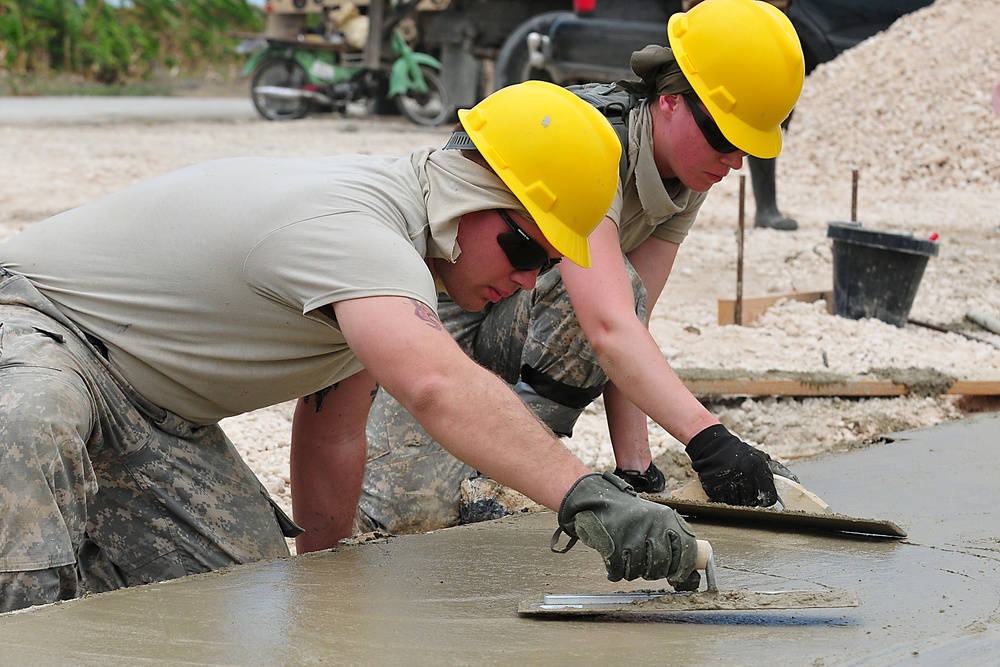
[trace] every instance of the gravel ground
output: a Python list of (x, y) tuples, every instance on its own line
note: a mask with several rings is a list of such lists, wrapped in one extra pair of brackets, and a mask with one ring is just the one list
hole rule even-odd
[[(857, 217), (869, 229), (912, 233), (920, 239), (939, 234), (940, 254), (929, 261), (909, 317), (982, 339), (910, 325), (901, 329), (877, 320), (850, 320), (828, 314), (825, 303), (780, 302), (748, 327), (718, 325), (717, 300), (735, 298), (740, 174), (733, 174), (714, 188), (686, 243), (650, 327), (664, 354), (676, 369), (722, 369), (732, 373), (772, 370), (860, 375), (875, 369), (933, 369), (957, 379), (1000, 382), (1000, 338), (966, 321), (970, 308), (1000, 317), (1000, 141), (1000, 124), (990, 100), (1000, 74), (1000, 16), (992, 3), (979, 0), (940, 0), (811, 73), (794, 116), (778, 166), (779, 205), (801, 225), (795, 232), (747, 229), (744, 240), (744, 298), (832, 288), (832, 255), (826, 223), (851, 218), (852, 170), (858, 170)], [(398, 118), (352, 119), (328, 116), (287, 123), (258, 121), (94, 124), (78, 126), (0, 126), (0, 240), (46, 217), (166, 171), (208, 159), (239, 155), (309, 156), (340, 153), (405, 154), (418, 145), (442, 145), (449, 131), (415, 127)], [(786, 461), (853, 446), (886, 434), (960, 418), (972, 410), (1000, 409), (995, 399), (908, 396), (899, 398), (737, 398), (709, 403), (710, 409), (741, 436)], [(224, 427), (280, 503), (291, 507), (287, 462), (292, 404), (284, 404), (225, 420)], [(600, 400), (586, 412), (567, 446), (595, 470), (614, 466)], [(680, 444), (651, 423), (653, 454), (677, 481), (689, 474)], [(752, 221), (753, 199), (748, 194), (745, 219)]]

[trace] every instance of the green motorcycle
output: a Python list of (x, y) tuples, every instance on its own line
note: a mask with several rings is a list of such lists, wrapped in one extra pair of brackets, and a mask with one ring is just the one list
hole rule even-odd
[(441, 62), (430, 55), (414, 51), (395, 27), (396, 21), (390, 21), (387, 32), (390, 58), (378, 58), (378, 66), (370, 66), (367, 51), (353, 49), (342, 42), (318, 35), (305, 35), (296, 40), (255, 37), (244, 41), (239, 48), (239, 52), (252, 54), (244, 69), (244, 75), (252, 75), (251, 98), (256, 109), (263, 118), (270, 120), (290, 120), (302, 118), (311, 111), (332, 111), (354, 115), (367, 115), (386, 111), (385, 102), (390, 100), (399, 112), (414, 123), (427, 126), (435, 126), (451, 119), (455, 111), (440, 76)]

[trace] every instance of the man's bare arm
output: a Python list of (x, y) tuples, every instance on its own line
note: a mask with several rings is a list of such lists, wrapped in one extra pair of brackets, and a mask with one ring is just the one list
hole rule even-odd
[(306, 531), (296, 539), (296, 550), (300, 553), (334, 547), (339, 540), (352, 534), (366, 458), (366, 421), (376, 388), (375, 382), (367, 371), (362, 371), (328, 388), (299, 399), (293, 420), (290, 462), (293, 514), (295, 521)]
[(394, 396), (445, 449), (477, 470), (521, 492), (543, 505), (555, 510), (575, 480), (591, 472), (562, 445), (501, 379), (476, 364), (462, 351), (426, 305), (401, 297), (373, 297), (339, 302), (335, 307), (338, 322), (353, 351), (381, 386)]

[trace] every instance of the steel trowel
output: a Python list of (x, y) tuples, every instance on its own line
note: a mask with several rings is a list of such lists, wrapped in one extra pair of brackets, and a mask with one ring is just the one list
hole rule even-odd
[(612, 593), (544, 595), (541, 600), (520, 602), (518, 613), (522, 615), (536, 615), (540, 614), (570, 616), (618, 613), (649, 615), (693, 611), (729, 611), (856, 607), (859, 603), (855, 594), (846, 590), (826, 588), (811, 590), (776, 590), (762, 591), (742, 590), (720, 591), (717, 585), (713, 548), (706, 540), (698, 540), (696, 568), (705, 571), (706, 591), (680, 592), (664, 590), (648, 590)]

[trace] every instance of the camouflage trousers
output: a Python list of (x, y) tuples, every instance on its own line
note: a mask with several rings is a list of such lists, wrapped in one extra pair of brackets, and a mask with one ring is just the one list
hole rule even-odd
[(77, 597), (83, 594), (169, 579), (289, 554), (280, 524), (287, 520), (217, 425), (195, 425), (149, 403), (116, 374), (95, 346), (24, 279), (0, 270), (0, 612)]
[[(568, 436), (584, 408), (600, 395), (607, 380), (593, 349), (583, 333), (557, 269), (539, 278), (534, 290), (520, 292), (475, 314), (462, 310), (444, 294), (439, 294), (438, 313), (445, 327), (468, 355), (509, 383), (531, 410), (557, 434)], [(479, 473), (442, 449), (395, 399), (379, 388), (367, 425), (368, 456), (357, 520), (361, 529), (404, 533), (423, 532), (460, 523), (460, 489), (462, 481)], [(625, 262), (631, 278), (638, 317), (646, 319), (646, 290), (627, 258)]]

